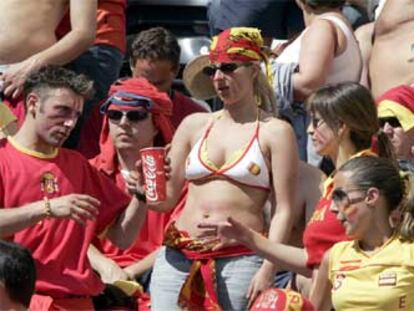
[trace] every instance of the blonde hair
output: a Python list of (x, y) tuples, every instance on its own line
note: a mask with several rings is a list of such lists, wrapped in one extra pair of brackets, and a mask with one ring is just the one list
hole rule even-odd
[(275, 94), (273, 89), (269, 82), (267, 77), (263, 71), (259, 70), (258, 74), (254, 82), (253, 89), (257, 102), (260, 108), (267, 112), (272, 114), (275, 118), (279, 116)]

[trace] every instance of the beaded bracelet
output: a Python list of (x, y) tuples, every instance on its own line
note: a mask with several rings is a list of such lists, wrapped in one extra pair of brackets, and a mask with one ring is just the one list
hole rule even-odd
[(44, 214), (46, 218), (50, 218), (52, 215), (51, 204), (48, 198), (48, 197), (45, 196), (44, 199), (43, 197), (45, 209)]

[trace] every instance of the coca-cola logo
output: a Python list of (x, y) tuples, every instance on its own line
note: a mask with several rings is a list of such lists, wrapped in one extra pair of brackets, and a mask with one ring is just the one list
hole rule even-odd
[(145, 182), (146, 194), (147, 200), (152, 201), (157, 201), (158, 199), (156, 180), (156, 162), (155, 157), (150, 155), (145, 155), (143, 161), (144, 159), (144, 170)]

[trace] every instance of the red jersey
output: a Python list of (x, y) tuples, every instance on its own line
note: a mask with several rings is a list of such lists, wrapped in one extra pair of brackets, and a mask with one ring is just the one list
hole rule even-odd
[(93, 271), (87, 258), (87, 250), (93, 238), (104, 230), (126, 207), (130, 200), (123, 192), (119, 190), (111, 180), (92, 167), (82, 155), (75, 151), (63, 149), (58, 149), (55, 155), (48, 157), (42, 154), (25, 149), (9, 139), (0, 142), (0, 208), (13, 208), (22, 206), (33, 202), (42, 200), (45, 196), (51, 199), (74, 193), (88, 194), (100, 200), (99, 214), (95, 221), (88, 221), (84, 227), (69, 219), (45, 219), (38, 223), (20, 231), (10, 238), (15, 242), (25, 246), (31, 251), (36, 263), (37, 270), (36, 293), (61, 298), (76, 296), (82, 297), (96, 295), (103, 291), (104, 286), (99, 277)]
[(306, 226), (303, 236), (303, 244), (308, 256), (307, 262), (307, 266), (312, 269), (315, 266), (319, 266), (322, 260), (324, 253), (332, 247), (336, 242), (348, 240), (348, 238), (345, 233), (345, 229), (334, 213), (329, 210), (332, 203), (331, 197), (331, 193), (333, 189), (333, 178), (329, 177), (324, 184), (324, 191), (323, 196), (319, 201), (310, 220)]
[(205, 108), (196, 103), (188, 97), (181, 93), (177, 91), (173, 91), (171, 97), (172, 102), (173, 100), (173, 108), (172, 123), (175, 128), (178, 128), (179, 125), (185, 117), (193, 113), (200, 112), (206, 112)]
[[(116, 47), (124, 53), (126, 52), (126, 18), (125, 14), (126, 4), (126, 0), (99, 0), (97, 10), (97, 21), (96, 38), (94, 44), (103, 44)], [(63, 18), (56, 31), (57, 38), (61, 38), (71, 30), (70, 23), (69, 12)]]
[[(324, 188), (323, 195), (316, 207), (314, 212), (305, 229), (303, 236), (303, 244), (308, 256), (307, 265), (311, 269), (316, 266), (319, 266), (322, 260), (324, 253), (332, 247), (335, 243), (349, 240), (349, 237), (345, 233), (345, 228), (330, 209), (332, 203), (331, 194), (333, 190), (333, 176), (330, 176), (324, 183)], [(353, 155), (350, 159), (361, 156), (378, 156), (368, 148)]]
[[(122, 250), (113, 245), (109, 240), (95, 240), (94, 245), (108, 257), (115, 261), (119, 266), (124, 267), (128, 266), (136, 262), (141, 260), (162, 245), (164, 235), (164, 231), (168, 222), (169, 222), (171, 212), (167, 213), (162, 213), (151, 210), (148, 210), (146, 218), (138, 235), (135, 241), (131, 247), (125, 250)], [(126, 189), (124, 180), (117, 166), (116, 157), (111, 166), (106, 163), (105, 168), (98, 163), (102, 163), (99, 159), (99, 157), (106, 157), (101, 154), (89, 161), (90, 163), (113, 180), (115, 182), (119, 189)]]

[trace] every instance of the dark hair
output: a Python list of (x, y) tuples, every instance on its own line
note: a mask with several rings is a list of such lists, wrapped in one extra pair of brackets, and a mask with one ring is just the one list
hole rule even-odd
[(45, 95), (45, 91), (49, 89), (66, 88), (83, 97), (86, 99), (93, 95), (93, 82), (84, 75), (76, 73), (68, 69), (58, 66), (48, 65), (29, 75), (23, 86), (23, 92), (25, 100), (31, 92), (36, 91), (40, 93), (40, 95)]
[(372, 144), (372, 140), (376, 135), (378, 142), (378, 151), (379, 155), (387, 158), (394, 159), (394, 155), (392, 146), (386, 134), (380, 130), (379, 121), (377, 115), (377, 109), (373, 98), (369, 90), (360, 84), (352, 82), (337, 83), (339, 84), (328, 85), (320, 88), (309, 96), (305, 102), (311, 113), (319, 113), (321, 117), (332, 130), (337, 131), (343, 123), (350, 129), (350, 138), (356, 149), (359, 151), (370, 148)]
[(409, 174), (404, 177), (401, 176), (398, 167), (392, 162), (387, 159), (371, 156), (364, 156), (354, 158), (345, 163), (338, 171), (341, 172), (352, 172), (350, 178), (353, 185), (362, 190), (367, 190), (371, 187), (377, 188), (386, 201), (389, 212), (399, 208), (403, 213), (402, 221), (398, 228), (399, 235), (404, 240), (414, 240), (414, 194), (413, 189), (412, 174)]
[(131, 54), (130, 62), (133, 67), (138, 59), (165, 60), (170, 61), (176, 70), (179, 66), (179, 62), (181, 50), (176, 37), (168, 30), (162, 27), (155, 27), (140, 32), (134, 40), (131, 46), (130, 56)]
[(323, 8), (340, 8), (344, 6), (346, 1), (347, 0), (301, 0), (302, 3), (306, 5), (315, 10)]
[(35, 263), (29, 251), (21, 246), (11, 242), (0, 240), (0, 281), (4, 284), (6, 291), (10, 298), (10, 299), (27, 307), (28, 307), (35, 288), (36, 274), (36, 270)]

